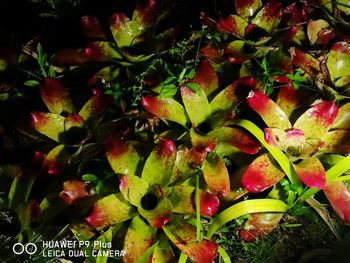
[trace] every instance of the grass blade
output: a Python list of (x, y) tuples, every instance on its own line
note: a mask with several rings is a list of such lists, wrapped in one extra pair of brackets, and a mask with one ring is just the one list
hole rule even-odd
[(265, 212), (283, 212), (287, 211), (288, 207), (285, 203), (279, 200), (271, 199), (257, 199), (253, 200), (246, 200), (236, 204), (226, 209), (213, 219), (212, 223), (208, 231), (207, 236), (210, 239), (214, 233), (221, 227), (228, 222), (241, 216), (252, 213)]

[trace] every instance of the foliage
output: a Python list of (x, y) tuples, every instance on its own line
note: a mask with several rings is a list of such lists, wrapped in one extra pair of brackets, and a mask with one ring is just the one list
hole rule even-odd
[[(41, 245), (48, 240), (70, 240), (86, 242), (79, 259), (88, 262), (119, 261), (119, 257), (93, 253), (105, 251), (124, 251), (122, 262), (186, 262), (187, 257), (196, 262), (243, 260), (250, 262), (271, 262), (284, 253), (280, 239), (306, 232), (311, 243), (317, 243), (318, 235), (310, 222), (315, 222), (325, 231), (331, 231), (337, 239), (340, 235), (338, 217), (342, 224), (350, 224), (349, 168), (350, 164), (350, 74), (350, 42), (348, 38), (350, 7), (343, 1), (285, 1), (267, 0), (206, 1), (164, 0), (108, 1), (97, 4), (74, 0), (56, 1), (27, 0), (28, 12), (24, 11), (28, 24), (21, 20), (15, 31), (5, 28), (0, 30), (4, 37), (0, 45), (0, 240), (4, 244), (0, 252), (1, 262), (44, 262), (47, 249)], [(37, 244), (37, 255), (14, 255), (11, 248), (17, 242)], [(59, 255), (54, 255), (51, 260), (62, 260)], [(94, 244), (109, 244), (108, 249)]]

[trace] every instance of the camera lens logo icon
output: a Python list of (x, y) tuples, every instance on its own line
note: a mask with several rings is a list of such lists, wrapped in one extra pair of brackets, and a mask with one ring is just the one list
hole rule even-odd
[(37, 251), (37, 246), (33, 243), (28, 243), (24, 245), (21, 243), (15, 243), (12, 248), (14, 254), (15, 253), (16, 255), (20, 255), (24, 253), (24, 252), (28, 254), (28, 255), (32, 255), (36, 253)]

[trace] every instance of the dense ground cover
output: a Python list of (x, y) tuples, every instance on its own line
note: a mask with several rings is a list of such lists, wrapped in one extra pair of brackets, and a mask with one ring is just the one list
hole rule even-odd
[(29, 0), (25, 1), (5, 1), (1, 3), (0, 76), (0, 262), (187, 262), (325, 262), (346, 257), (341, 248), (347, 244), (350, 219), (350, 194), (349, 190), (350, 146), (350, 1), (309, 1), (243, 0), (229, 1), (173, 1), (163, 0), (117, 1)]

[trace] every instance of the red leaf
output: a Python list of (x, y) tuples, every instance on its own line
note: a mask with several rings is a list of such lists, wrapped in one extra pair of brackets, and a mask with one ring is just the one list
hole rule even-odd
[(280, 169), (275, 162), (272, 157), (267, 154), (263, 154), (254, 160), (248, 167), (245, 171), (243, 175), (242, 181), (242, 185), (250, 192), (256, 193), (261, 192), (270, 187), (274, 185), (280, 180), (284, 177), (284, 173)]
[(247, 98), (247, 102), (250, 107), (260, 115), (268, 127), (275, 128), (279, 128), (283, 130), (291, 128), (291, 123), (290, 125), (289, 119), (283, 110), (271, 99), (263, 93), (259, 91), (251, 91)]
[(96, 38), (105, 39), (105, 34), (104, 34), (101, 26), (98, 19), (97, 18), (92, 16), (87, 15), (81, 18), (81, 25), (83, 33), (86, 37), (91, 38)]
[(214, 195), (205, 191), (201, 191), (200, 194), (200, 211), (202, 215), (208, 216), (212, 216), (216, 214), (218, 210), (220, 202), (217, 196)]
[(297, 174), (304, 184), (310, 187), (322, 189), (325, 187), (326, 183), (326, 176), (325, 171), (321, 163), (317, 157), (311, 157), (301, 161), (300, 163), (296, 164), (293, 165), (295, 170)]
[(73, 112), (74, 108), (69, 94), (66, 89), (59, 80), (50, 77), (46, 77), (43, 82), (39, 89), (41, 97), (48, 108), (52, 113), (61, 114), (62, 112), (69, 113)]
[(200, 64), (198, 68), (194, 79), (193, 82), (199, 85), (203, 90), (207, 96), (212, 92), (218, 88), (218, 78), (216, 72), (213, 67), (207, 60), (203, 60)]
[(345, 183), (340, 181), (338, 182), (332, 182), (327, 185), (323, 190), (327, 198), (338, 215), (346, 224), (350, 224), (350, 194), (349, 190), (345, 184)]

